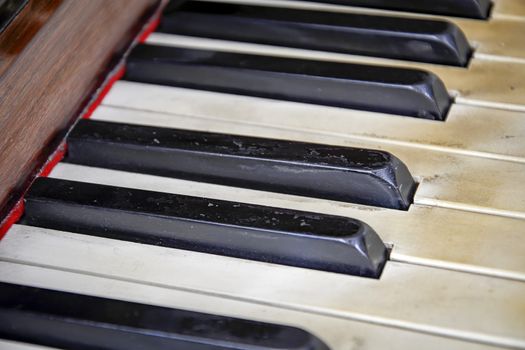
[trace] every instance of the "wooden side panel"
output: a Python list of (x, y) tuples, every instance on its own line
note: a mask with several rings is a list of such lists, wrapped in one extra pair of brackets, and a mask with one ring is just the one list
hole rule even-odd
[(62, 2), (62, 0), (30, 0), (28, 3), (16, 17), (0, 35), (0, 76), (6, 71), (16, 58), (24, 49), (56, 10)]
[[(11, 55), (1, 55), (0, 67), (4, 67), (0, 80), (0, 216), (4, 216), (28, 182), (56, 146), (59, 138), (84, 106), (93, 92), (103, 79), (114, 61), (137, 33), (156, 0), (64, 0), (20, 53), (11, 47)], [(40, 0), (46, 9), (52, 9), (56, 1)], [(37, 15), (34, 21), (26, 24), (26, 29), (39, 24)], [(45, 17), (47, 12), (40, 12)]]

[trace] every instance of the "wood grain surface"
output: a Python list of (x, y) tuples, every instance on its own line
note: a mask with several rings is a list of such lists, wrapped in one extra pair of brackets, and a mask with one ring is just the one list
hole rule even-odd
[(40, 29), (48, 20), (62, 2), (62, 0), (31, 0), (10, 24), (0, 35), (0, 76), (5, 72), (15, 59), (25, 48)]
[(0, 219), (6, 215), (51, 153), (109, 71), (137, 34), (158, 2), (154, 0), (34, 0), (29, 9), (20, 15), (0, 37)]

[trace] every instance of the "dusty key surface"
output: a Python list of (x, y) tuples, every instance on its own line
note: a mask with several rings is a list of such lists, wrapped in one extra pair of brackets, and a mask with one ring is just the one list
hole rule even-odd
[[(324, 143), (334, 145), (382, 149), (396, 155), (405, 162), (413, 175), (420, 182), (415, 195), (415, 204), (429, 205), (428, 199), (441, 206), (448, 206), (452, 203), (457, 203), (455, 207), (464, 210), (521, 218), (525, 218), (525, 187), (520, 185), (525, 182), (525, 173), (523, 164), (495, 159), (490, 159), (438, 150), (394, 142), (385, 142), (379, 137), (369, 134), (370, 137), (353, 136), (351, 132), (325, 132), (323, 126), (317, 130), (310, 127), (292, 126), (285, 122), (266, 123), (262, 117), (248, 120), (243, 117), (251, 111), (247, 104), (256, 98), (245, 101), (240, 97), (234, 99), (235, 103), (219, 104), (213, 103), (205, 104), (195, 108), (176, 98), (180, 90), (176, 88), (150, 85), (151, 89), (147, 95), (147, 102), (136, 98), (136, 94), (116, 94), (110, 93), (104, 103), (114, 106), (127, 104), (128, 108), (122, 109), (123, 115), (121, 119), (111, 117), (106, 120), (127, 122), (132, 115), (137, 116), (132, 123), (144, 125), (160, 125), (212, 132), (222, 132), (259, 137), (268, 137), (305, 142)], [(480, 131), (479, 127), (470, 129), (472, 142), (486, 142), (483, 138), (483, 127)], [(139, 111), (167, 111), (166, 115)], [(516, 140), (519, 143), (520, 128), (516, 127)], [(200, 96), (212, 98), (211, 93), (201, 92)], [(215, 101), (219, 98), (227, 94), (216, 94)], [(211, 118), (201, 117), (208, 114), (216, 117)], [(162, 90), (177, 89), (166, 93)], [(232, 109), (230, 115), (225, 108)], [(132, 109), (138, 109), (133, 113), (128, 113)], [(515, 118), (514, 123), (519, 124), (519, 120)], [(330, 117), (324, 122), (329, 124)], [(209, 108), (219, 107), (214, 111)], [(318, 114), (320, 119), (325, 114)], [(480, 138), (475, 141), (475, 135)], [(434, 202), (439, 198), (439, 203)]]
[(349, 218), (203, 198), (54, 179), (40, 178), (33, 185), (25, 199), (25, 214), (23, 222), (30, 225), (70, 231), (141, 243), (198, 251), (247, 259), (355, 275), (378, 278), (387, 260), (388, 252), (378, 235), (367, 224)]
[(327, 146), (297, 142), (183, 130), (84, 120), (80, 121), (68, 137), (68, 153), (66, 161), (73, 163), (216, 183), (239, 187), (243, 187), (358, 203), (405, 210), (409, 207), (416, 185), (407, 168), (392, 154), (365, 149)]
[(525, 220), (515, 219), (436, 207), (412, 205), (409, 211), (376, 208), (325, 200), (252, 190), (143, 174), (83, 166), (60, 162), (50, 175), (55, 178), (106, 185), (210, 198), (305, 211), (355, 218), (373, 227), (385, 243), (393, 245), (390, 255), (390, 260), (443, 268), (516, 280), (525, 281), (525, 242), (522, 238), (522, 232), (525, 232)]

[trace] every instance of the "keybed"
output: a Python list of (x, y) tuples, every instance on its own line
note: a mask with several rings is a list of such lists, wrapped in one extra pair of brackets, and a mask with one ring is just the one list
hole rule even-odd
[[(465, 67), (421, 62), (416, 49), (412, 60), (381, 58), (381, 54), (357, 55), (209, 38), (168, 33), (163, 25), (129, 55), (126, 75), (116, 83), (90, 118), (77, 124), (66, 140), (69, 152), (46, 179), (38, 179), (26, 197), (26, 214), (0, 242), (0, 283), (46, 289), (102, 298), (107, 301), (135, 303), (243, 319), (299, 329), (317, 340), (315, 349), (377, 348), (436, 349), (525, 349), (525, 318), (522, 305), (525, 286), (525, 165), (525, 48), (519, 33), (525, 32), (525, 3), (519, 0), (493, 0), (488, 18), (464, 18), (484, 16), (486, 2), (472, 2), (484, 13), (445, 16), (421, 9), (392, 10), (392, 3), (375, 1), (375, 8), (342, 5), (343, 1), (207, 0), (213, 2), (346, 14), (451, 22), (463, 32), (473, 53)], [(407, 112), (390, 112), (382, 107), (392, 105), (387, 92), (364, 108), (248, 92), (286, 88), (286, 79), (297, 73), (305, 86), (289, 85), (315, 96), (316, 81), (327, 78), (345, 83), (357, 81), (360, 74), (334, 74), (335, 67), (365, 67), (392, 68), (401, 80), (414, 68), (437, 78), (443, 85), (451, 104), (442, 120), (428, 120)], [(378, 200), (366, 191), (353, 198), (352, 185), (361, 186), (370, 176), (385, 191), (405, 194), (401, 208)], [(40, 345), (60, 347), (45, 337), (37, 341), (16, 337), (0, 329), (0, 349), (45, 350)], [(374, 252), (387, 259), (372, 274), (353, 264), (342, 271), (329, 265), (340, 256), (374, 259)], [(337, 197), (329, 172), (343, 169), (357, 172), (353, 179), (341, 173), (340, 183), (348, 185), (349, 196)], [(310, 248), (312, 262), (335, 250), (322, 268), (311, 262), (287, 263), (289, 256), (296, 258)], [(349, 85), (337, 93), (357, 94), (364, 88)], [(294, 19), (268, 11), (269, 18), (290, 21)], [(270, 81), (267, 75), (284, 73), (280, 80)], [(314, 60), (320, 61), (311, 70), (304, 68)], [(228, 339), (222, 338), (212, 344), (217, 348)], [(239, 57), (238, 67), (226, 60)], [(253, 251), (265, 252), (262, 256), (249, 257)], [(389, 161), (380, 166), (378, 155)], [(178, 9), (171, 3), (167, 15)], [(287, 186), (302, 189), (294, 192), (283, 188)], [(366, 154), (367, 161), (360, 161), (359, 154)], [(318, 194), (330, 188), (330, 196)], [(293, 220), (277, 222), (287, 215)]]

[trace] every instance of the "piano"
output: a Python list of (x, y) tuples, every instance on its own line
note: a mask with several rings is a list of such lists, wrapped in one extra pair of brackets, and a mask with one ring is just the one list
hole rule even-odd
[(0, 350), (85, 349), (317, 349), (525, 349), (525, 5), (522, 0), (193, 0), (189, 1), (119, 0), (0, 0), (0, 125), (2, 131), (0, 165)]

